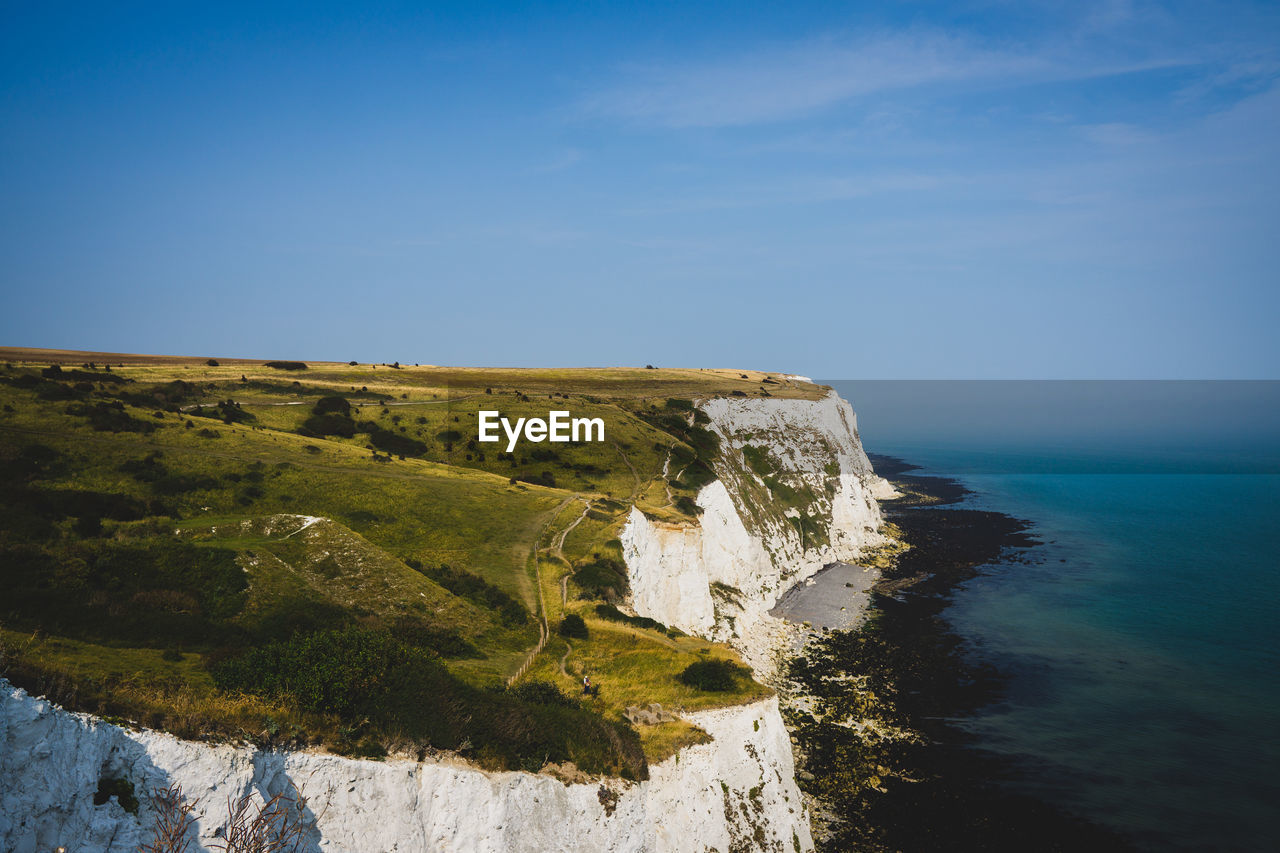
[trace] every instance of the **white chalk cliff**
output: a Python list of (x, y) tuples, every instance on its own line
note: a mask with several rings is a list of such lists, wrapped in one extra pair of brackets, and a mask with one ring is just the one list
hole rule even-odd
[[(549, 776), (515, 772), (491, 773), (449, 761), (356, 760), (319, 752), (264, 752), (250, 747), (194, 743), (151, 730), (123, 728), (87, 715), (69, 713), (0, 680), (0, 850), (33, 853), (63, 846), (82, 853), (130, 852), (149, 839), (154, 819), (146, 793), (178, 784), (196, 808), (199, 850), (219, 841), (228, 799), (249, 795), (264, 801), (298, 787), (305, 796), (309, 851), (652, 851), (812, 851), (807, 813), (795, 781), (790, 742), (775, 699), (686, 715), (713, 738), (651, 767), (649, 781), (630, 783), (617, 780), (567, 785)], [(863, 548), (879, 541), (880, 514), (875, 500), (888, 485), (875, 476), (859, 441), (852, 408), (832, 392), (817, 401), (732, 398), (700, 401), (722, 443), (714, 481), (696, 496), (703, 513), (695, 524), (657, 522), (634, 509), (622, 534), (635, 611), (686, 631), (733, 640), (757, 669), (769, 643), (757, 630), (771, 622), (767, 611), (785, 589), (833, 561), (855, 559)], [(103, 779), (128, 779), (143, 802), (136, 816), (125, 811), (114, 798), (95, 806), (94, 795)]]
[[(0, 681), (0, 849), (14, 853), (44, 853), (62, 845), (79, 853), (125, 853), (150, 840), (153, 817), (145, 792), (178, 784), (190, 800), (199, 799), (197, 832), (202, 849), (218, 841), (228, 799), (247, 795), (263, 800), (300, 788), (306, 799), (307, 850), (370, 851), (582, 851), (810, 851), (813, 846), (801, 797), (795, 783), (789, 740), (775, 700), (688, 715), (714, 738), (714, 742), (688, 748), (650, 769), (649, 781), (566, 784), (548, 776), (517, 772), (487, 773), (463, 765), (406, 760), (364, 761), (315, 752), (265, 752), (246, 747), (199, 744), (154, 731), (125, 729), (87, 715), (67, 712)], [(126, 812), (114, 798), (95, 806), (94, 795), (103, 777), (129, 779), (143, 802), (136, 816)], [(609, 811), (599, 793), (602, 783), (618, 797)]]
[[(716, 398), (700, 402), (722, 444), (715, 468), (718, 479), (701, 489), (695, 501), (703, 511), (695, 524), (656, 521), (634, 507), (621, 536), (631, 587), (631, 605), (637, 613), (695, 634), (741, 642), (770, 619), (767, 612), (786, 589), (833, 562), (855, 560), (866, 547), (879, 543), (881, 516), (875, 499), (889, 496), (893, 489), (874, 473), (861, 444), (852, 407), (833, 391), (818, 400), (767, 398)], [(756, 650), (749, 641), (743, 650), (750, 661)]]

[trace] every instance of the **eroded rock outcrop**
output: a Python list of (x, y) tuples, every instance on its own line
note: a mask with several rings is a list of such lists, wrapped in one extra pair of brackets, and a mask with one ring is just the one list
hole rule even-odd
[(832, 391), (817, 400), (766, 398), (716, 398), (699, 403), (722, 443), (715, 469), (718, 479), (700, 490), (696, 502), (703, 511), (696, 523), (671, 523), (652, 519), (634, 508), (621, 535), (631, 588), (631, 604), (637, 613), (691, 633), (735, 641), (749, 658), (760, 651), (759, 644), (740, 642), (771, 619), (766, 613), (784, 590), (833, 562), (855, 560), (866, 547), (880, 543), (881, 514), (875, 499), (893, 491), (874, 471), (861, 445), (852, 407)]

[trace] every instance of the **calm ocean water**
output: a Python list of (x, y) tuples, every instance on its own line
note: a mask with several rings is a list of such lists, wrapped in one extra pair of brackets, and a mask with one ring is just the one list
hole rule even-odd
[[(1089, 437), (1068, 441), (1061, 431), (1018, 422), (1016, 407), (988, 406), (988, 414), (1006, 428), (948, 434), (946, 411), (910, 430), (872, 427), (878, 415), (889, 425), (928, 414), (902, 410), (902, 388), (865, 388), (866, 383), (833, 383), (856, 402), (866, 447), (960, 480), (976, 493), (962, 505), (1028, 518), (1044, 546), (1033, 550), (1034, 562), (992, 566), (958, 592), (946, 614), (977, 658), (993, 662), (1011, 676), (1006, 698), (963, 723), (980, 747), (1013, 756), (1022, 772), (1017, 785), (1065, 808), (1136, 834), (1154, 848), (1273, 850), (1280, 844), (1280, 459), (1280, 431), (1270, 429), (1280, 386), (1260, 384), (1265, 405), (1240, 411), (1205, 406), (1204, 430), (1172, 434), (1164, 411), (1150, 411), (1148, 429), (1108, 431), (1096, 424)], [(1212, 382), (1178, 390), (1184, 403), (1223, 394)], [(1106, 385), (1121, 409), (1133, 394), (1111, 382)], [(1017, 401), (1024, 391), (1005, 387), (991, 399)], [(1142, 413), (1129, 412), (1126, 423), (1142, 425)]]

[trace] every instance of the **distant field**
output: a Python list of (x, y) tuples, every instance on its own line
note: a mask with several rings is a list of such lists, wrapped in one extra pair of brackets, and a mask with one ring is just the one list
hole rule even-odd
[[(191, 358), (2, 348), (0, 354), (0, 577), (9, 593), (0, 604), (0, 664), (8, 678), (78, 708), (132, 718), (194, 737), (253, 736), (265, 742), (322, 742), (340, 751), (371, 755), (404, 746), (472, 749), (471, 758), (487, 765), (528, 767), (537, 755), (626, 776), (644, 772), (640, 748), (656, 758), (701, 736), (671, 722), (637, 734), (619, 717), (625, 706), (656, 701), (689, 709), (746, 700), (766, 692), (744, 676), (733, 691), (706, 694), (676, 679), (691, 662), (732, 652), (649, 624), (627, 624), (612, 606), (627, 594), (617, 535), (631, 506), (677, 521), (695, 511), (690, 497), (711, 477), (716, 443), (694, 401), (720, 395), (817, 397), (819, 387), (753, 371), (622, 368), (524, 370)], [(477, 442), (478, 410), (494, 408), (513, 420), (561, 409), (606, 421), (605, 442), (493, 444)], [(535, 647), (543, 619), (554, 636), (521, 683), (502, 689)], [(348, 683), (361, 702), (316, 698), (330, 685)], [(572, 698), (584, 672), (603, 686), (597, 699)], [(587, 637), (557, 635), (562, 619), (581, 616)]]

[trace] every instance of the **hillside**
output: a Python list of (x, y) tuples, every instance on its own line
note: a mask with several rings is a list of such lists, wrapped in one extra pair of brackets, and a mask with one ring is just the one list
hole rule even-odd
[[(517, 370), (167, 357), (0, 349), (0, 467), (3, 676), (73, 709), (134, 721), (196, 739), (248, 739), (261, 745), (322, 744), (337, 752), (365, 756), (450, 750), (485, 767), (534, 770), (567, 761), (586, 771), (645, 778), (648, 763), (707, 736), (682, 719), (633, 724), (622, 717), (628, 707), (657, 702), (689, 712), (767, 697), (730, 648), (624, 612), (629, 588), (619, 536), (633, 508), (675, 524), (696, 519), (698, 490), (716, 478), (718, 441), (694, 401), (715, 397), (817, 400), (825, 389), (776, 374), (723, 370), (631, 369)], [(560, 409), (605, 421), (605, 442), (490, 444), (477, 443), (476, 412), (494, 408), (514, 420)], [(709, 661), (724, 683), (679, 678), (691, 664)], [(584, 673), (601, 687), (598, 697), (579, 699)]]

